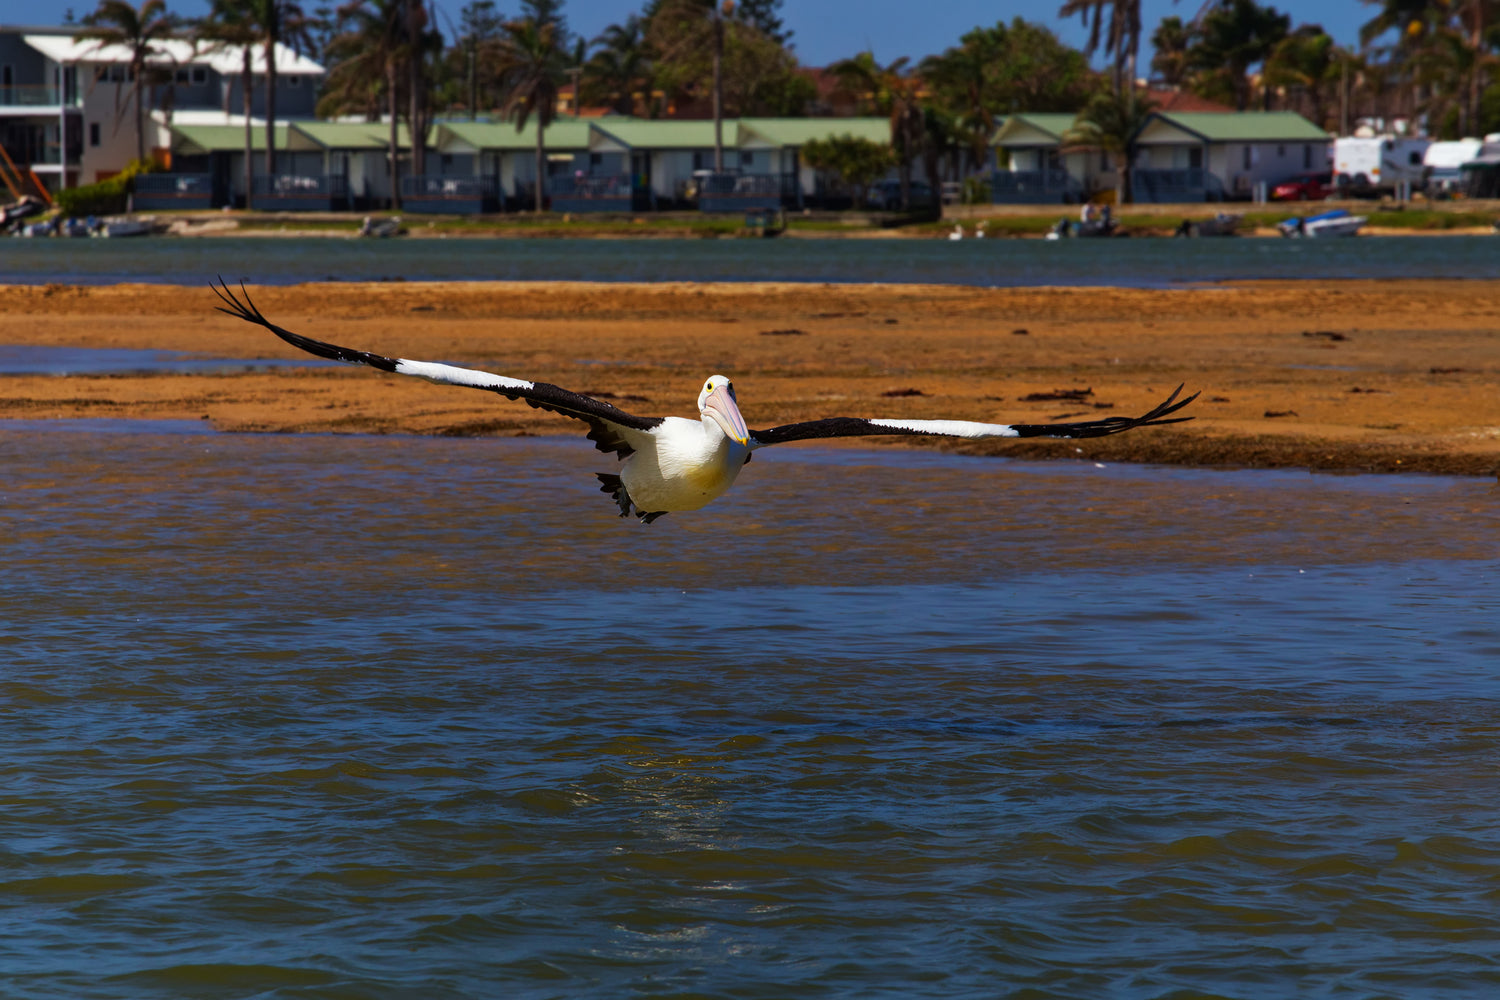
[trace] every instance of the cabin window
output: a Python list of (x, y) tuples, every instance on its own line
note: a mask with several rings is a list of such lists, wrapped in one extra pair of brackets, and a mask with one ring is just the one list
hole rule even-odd
[(11, 66), (7, 65), (0, 68), (0, 86), (8, 89), (13, 86), (13, 71)]
[(1200, 146), (1196, 146), (1189, 149), (1188, 159), (1189, 167), (1195, 169), (1201, 169), (1203, 166), (1203, 148)]
[(174, 73), (175, 82), (179, 84), (184, 84), (188, 83), (189, 77), (189, 71), (185, 68), (178, 68)]
[(290, 75), (286, 77), (287, 85), (292, 88), (298, 88), (302, 86), (302, 75)]
[(1409, 165), (1414, 166), (1420, 166), (1423, 162), (1423, 157), (1421, 153), (1415, 152), (1411, 152), (1409, 155)]
[(193, 67), (191, 71), (191, 82), (195, 85), (203, 85), (207, 83), (207, 69), (204, 67)]
[(89, 145), (92, 147), (97, 147), (101, 145), (101, 125), (97, 122), (89, 122)]
[(1243, 149), (1243, 169), (1248, 170), (1252, 168), (1254, 160), (1253, 153), (1254, 146), (1246, 145)]
[(743, 167), (748, 167), (753, 164), (754, 154), (751, 152), (742, 151), (740, 154), (740, 165)]
[(602, 166), (603, 160), (603, 153), (589, 153), (589, 165), (592, 172), (593, 168)]
[(1310, 144), (1303, 147), (1303, 170), (1311, 169), (1312, 163), (1312, 156), (1313, 148)]
[(694, 171), (704, 169), (704, 162), (705, 154), (701, 152), (694, 152), (692, 155), (692, 162)]

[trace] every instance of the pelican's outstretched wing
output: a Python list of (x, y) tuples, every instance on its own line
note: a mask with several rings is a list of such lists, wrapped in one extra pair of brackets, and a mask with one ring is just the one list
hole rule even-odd
[(1181, 384), (1165, 401), (1140, 417), (1112, 417), (1098, 420), (1064, 423), (1006, 425), (952, 420), (909, 420), (836, 417), (784, 425), (766, 430), (751, 430), (750, 448), (801, 440), (838, 437), (886, 435), (939, 436), (976, 439), (998, 437), (1016, 438), (1033, 437), (1083, 438), (1111, 435), (1143, 426), (1182, 422), (1194, 418), (1170, 416), (1197, 398), (1198, 392), (1179, 401)]
[(621, 410), (609, 403), (544, 382), (532, 382), (444, 364), (392, 358), (330, 344), (291, 332), (268, 321), (253, 304), (242, 283), (243, 303), (220, 277), (220, 286), (213, 289), (225, 304), (219, 311), (266, 328), (287, 343), (316, 356), (349, 363), (365, 365), (387, 372), (421, 377), (436, 383), (490, 390), (513, 400), (522, 399), (532, 406), (561, 414), (587, 423), (590, 427), (588, 437), (601, 452), (612, 452), (622, 458), (639, 448), (640, 436), (661, 424), (664, 418), (636, 416)]

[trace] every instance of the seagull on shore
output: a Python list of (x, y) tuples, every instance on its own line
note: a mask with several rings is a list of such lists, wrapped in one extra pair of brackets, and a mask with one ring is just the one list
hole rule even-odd
[(750, 430), (737, 405), (735, 390), (729, 379), (716, 373), (705, 380), (698, 396), (699, 419), (633, 415), (607, 402), (544, 382), (535, 382), (445, 364), (388, 357), (323, 342), (278, 327), (262, 315), (241, 283), (244, 302), (221, 279), (214, 291), (225, 304), (217, 310), (267, 329), (288, 344), (319, 357), (427, 379), (433, 383), (482, 389), (581, 421), (590, 427), (587, 436), (601, 452), (614, 453), (621, 462), (618, 473), (597, 473), (602, 492), (611, 496), (623, 517), (633, 514), (647, 524), (667, 513), (700, 509), (727, 491), (758, 448), (795, 441), (877, 435), (974, 439), (1043, 437), (1084, 438), (1116, 434), (1139, 427), (1176, 423), (1192, 419), (1172, 415), (1197, 398), (1197, 393), (1179, 400), (1182, 386), (1144, 415), (1067, 423), (995, 424), (956, 420), (910, 420), (834, 417), (782, 425), (764, 430)]

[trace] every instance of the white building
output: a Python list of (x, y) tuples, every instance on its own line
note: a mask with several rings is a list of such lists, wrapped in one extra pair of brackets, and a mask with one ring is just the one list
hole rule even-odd
[[(143, 146), (147, 155), (167, 160), (170, 149), (169, 125), (176, 111), (218, 112), (229, 125), (242, 110), (243, 47), (216, 48), (184, 39), (164, 40), (148, 60), (153, 78), (140, 88), (134, 87), (129, 49), (77, 37), (78, 28), (21, 28), (0, 26), (0, 147), (24, 179), (32, 179), (48, 191), (90, 183), (115, 175), (136, 157), (135, 96), (139, 90), (145, 101)], [(312, 118), (323, 67), (282, 46), (276, 52), (278, 118)], [(264, 114), (264, 48), (252, 47), (252, 114)]]

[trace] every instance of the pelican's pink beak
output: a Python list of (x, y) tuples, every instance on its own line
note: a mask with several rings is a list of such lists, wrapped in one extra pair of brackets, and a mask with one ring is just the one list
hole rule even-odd
[(749, 431), (734, 399), (730, 394), (728, 387), (721, 385), (709, 393), (703, 404), (703, 410), (717, 422), (727, 436), (742, 445), (748, 445)]

